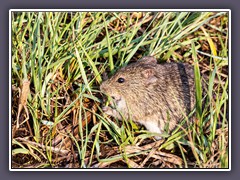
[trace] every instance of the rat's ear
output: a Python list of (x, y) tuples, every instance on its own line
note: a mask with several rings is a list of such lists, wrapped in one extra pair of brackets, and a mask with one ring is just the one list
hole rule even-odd
[(153, 76), (154, 76), (155, 72), (154, 73), (154, 69), (148, 68), (149, 69), (144, 69), (141, 73), (144, 78), (149, 78)]
[(145, 77), (146, 81), (146, 85), (148, 85), (156, 82), (157, 80), (157, 76), (156, 78), (155, 73), (154, 69), (147, 68), (149, 69), (144, 69), (141, 73), (144, 79)]
[(139, 60), (139, 61), (144, 64), (157, 64), (157, 59), (152, 56), (146, 56), (144, 57)]

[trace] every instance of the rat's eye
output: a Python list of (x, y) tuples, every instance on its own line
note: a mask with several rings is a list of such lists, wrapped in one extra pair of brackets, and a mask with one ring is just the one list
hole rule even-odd
[(123, 78), (118, 78), (117, 82), (120, 83), (122, 83), (126, 80)]

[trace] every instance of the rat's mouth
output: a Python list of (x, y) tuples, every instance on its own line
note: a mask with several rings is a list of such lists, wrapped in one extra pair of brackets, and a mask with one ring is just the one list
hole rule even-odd
[[(104, 107), (110, 107), (112, 109), (117, 109), (119, 107), (119, 103), (120, 105), (122, 100), (121, 96), (115, 96), (111, 95), (113, 96), (106, 96), (106, 98), (104, 98)], [(104, 111), (104, 108), (103, 109)]]
[(115, 98), (117, 97), (112, 96), (111, 99), (112, 97), (112, 103), (113, 101), (112, 105), (110, 101), (110, 105), (113, 106), (117, 107), (118, 106), (120, 101), (121, 101), (121, 97)]
[(117, 97), (111, 96), (110, 99), (108, 106), (112, 108), (113, 109), (117, 109), (118, 106), (121, 100), (121, 97), (115, 98)]
[(122, 119), (122, 115), (124, 115), (124, 113), (126, 110), (126, 103), (124, 97), (123, 97), (119, 95), (114, 94), (114, 96), (113, 97), (113, 93), (111, 96), (107, 96), (107, 97), (108, 98), (104, 99), (106, 103), (103, 103), (104, 108), (103, 106), (102, 109), (105, 114), (106, 114), (119, 119)]

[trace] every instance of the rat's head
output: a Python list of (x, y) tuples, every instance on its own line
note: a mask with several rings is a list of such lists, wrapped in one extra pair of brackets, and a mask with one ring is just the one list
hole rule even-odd
[(120, 109), (126, 108), (126, 104), (131, 104), (130, 100), (133, 98), (139, 97), (140, 98), (142, 93), (141, 92), (146, 90), (147, 87), (151, 84), (156, 82), (157, 81), (157, 77), (155, 75), (155, 68), (157, 64), (157, 60), (153, 57), (147, 56), (148, 57), (144, 57), (136, 62), (128, 65), (129, 66), (124, 67), (119, 70), (111, 77), (102, 83), (100, 87), (101, 92), (105, 94), (111, 98), (110, 103), (112, 105), (116, 104), (115, 105)]

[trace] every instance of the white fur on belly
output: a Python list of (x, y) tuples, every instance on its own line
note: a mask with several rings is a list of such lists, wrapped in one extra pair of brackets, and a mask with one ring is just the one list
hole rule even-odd
[[(161, 127), (159, 127), (157, 122), (147, 121), (140, 121), (141, 124), (145, 126), (147, 130), (153, 133), (157, 133), (162, 134), (162, 132), (160, 128)], [(156, 139), (159, 140), (163, 138), (159, 136), (155, 136)]]

